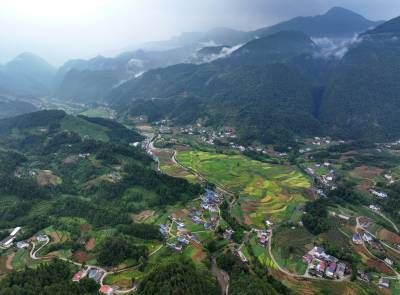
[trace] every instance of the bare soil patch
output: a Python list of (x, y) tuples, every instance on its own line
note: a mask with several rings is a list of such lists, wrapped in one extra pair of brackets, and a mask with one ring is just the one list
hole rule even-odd
[(88, 251), (90, 251), (94, 249), (95, 245), (95, 240), (96, 239), (93, 238), (89, 239), (85, 246), (85, 249)]
[(371, 167), (363, 165), (356, 168), (353, 171), (354, 176), (359, 176), (357, 177), (371, 180), (375, 177), (382, 173), (384, 170), (380, 168), (375, 167)]
[(61, 178), (53, 174), (54, 173), (50, 170), (39, 170), (36, 178), (38, 185), (43, 186), (51, 186), (49, 185), (55, 186), (59, 185), (62, 181)]
[(80, 225), (80, 229), (81, 233), (86, 233), (90, 231), (91, 229), (91, 225), (86, 223), (87, 224), (84, 224)]
[(74, 260), (80, 263), (82, 263), (89, 260), (94, 258), (94, 256), (93, 255), (89, 256), (86, 252), (82, 251), (76, 251), (73, 255)]
[(16, 254), (14, 251), (13, 253), (7, 256), (6, 264), (5, 265), (7, 270), (12, 270), (10, 271), (14, 270), (13, 265), (12, 267), (12, 262), (16, 255)]
[(392, 232), (385, 229), (383, 229), (378, 232), (378, 234), (379, 238), (393, 244), (400, 244), (400, 236)]
[(80, 158), (76, 155), (73, 155), (69, 156), (63, 160), (63, 164), (69, 165), (70, 164), (75, 164), (79, 159)]
[(48, 235), (52, 238), (53, 243), (59, 243), (61, 240), (60, 236), (56, 233), (58, 232), (52, 232)]
[(143, 211), (138, 214), (133, 215), (133, 221), (139, 223), (143, 222), (147, 219), (151, 217), (155, 214), (155, 211), (153, 210), (147, 210)]

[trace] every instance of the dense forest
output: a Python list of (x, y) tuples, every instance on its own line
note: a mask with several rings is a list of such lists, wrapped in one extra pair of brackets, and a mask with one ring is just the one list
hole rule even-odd
[(0, 295), (35, 295), (39, 294), (46, 295), (52, 295), (56, 294), (65, 295), (78, 295), (101, 294), (98, 292), (99, 287), (94, 280), (86, 279), (81, 280), (79, 283), (73, 283), (71, 279), (74, 272), (73, 268), (70, 263), (67, 263), (60, 260), (54, 260), (51, 264), (40, 264), (36, 269), (30, 269), (28, 268), (20, 272), (15, 272), (8, 275), (2, 280), (0, 282)]
[(188, 294), (195, 295), (215, 295), (220, 294), (220, 290), (216, 280), (208, 271), (200, 269), (190, 260), (182, 258), (177, 258), (176, 261), (164, 263), (156, 267), (140, 284), (138, 292), (139, 295), (184, 295)]

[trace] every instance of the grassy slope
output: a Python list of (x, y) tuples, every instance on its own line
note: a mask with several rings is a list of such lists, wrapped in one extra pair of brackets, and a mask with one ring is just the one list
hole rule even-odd
[(107, 134), (108, 129), (99, 125), (89, 122), (81, 118), (72, 116), (66, 116), (61, 122), (61, 129), (66, 131), (77, 132), (80, 136), (84, 137), (88, 137), (92, 139), (104, 141), (109, 141)]

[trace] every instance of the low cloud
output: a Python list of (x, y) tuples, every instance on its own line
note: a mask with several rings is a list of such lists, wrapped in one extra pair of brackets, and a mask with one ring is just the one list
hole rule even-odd
[(325, 37), (321, 38), (312, 38), (313, 42), (315, 43), (318, 48), (318, 52), (315, 55), (315, 57), (322, 58), (331, 58), (342, 59), (346, 54), (352, 46), (362, 41), (362, 38), (358, 35), (356, 35), (352, 38), (343, 40), (333, 39)]
[(219, 53), (217, 54), (213, 54), (207, 55), (203, 57), (200, 63), (208, 63), (214, 61), (218, 59), (225, 58), (229, 56), (234, 52), (243, 46), (245, 44), (241, 44), (231, 47), (223, 47)]

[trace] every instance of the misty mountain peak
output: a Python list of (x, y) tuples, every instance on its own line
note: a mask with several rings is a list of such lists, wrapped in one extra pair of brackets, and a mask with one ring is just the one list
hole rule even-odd
[(325, 16), (337, 17), (341, 17), (345, 16), (350, 17), (357, 17), (365, 19), (364, 17), (348, 9), (341, 7), (334, 7), (330, 9), (325, 13)]

